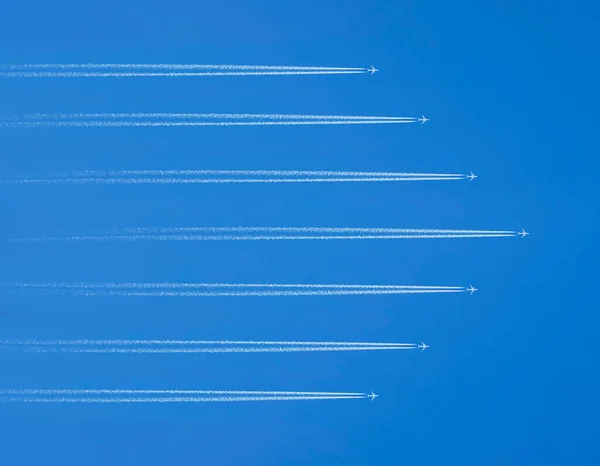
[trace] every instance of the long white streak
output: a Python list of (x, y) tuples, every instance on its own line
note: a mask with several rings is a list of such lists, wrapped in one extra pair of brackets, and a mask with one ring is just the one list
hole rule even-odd
[(157, 397), (142, 397), (138, 398), (110, 397), (81, 398), (77, 397), (8, 397), (4, 398), (0, 397), (0, 402), (46, 403), (191, 403), (214, 402), (249, 402), (272, 401), (304, 401), (329, 400), (365, 399), (365, 396), (261, 396), (250, 396), (248, 397), (169, 397), (165, 398)]
[(312, 66), (291, 66), (269, 65), (249, 65), (219, 64), (130, 64), (108, 63), (95, 64), (91, 63), (83, 64), (16, 64), (0, 65), (2, 69), (22, 70), (33, 69), (153, 69), (176, 70), (261, 70), (284, 71), (310, 70), (317, 71), (321, 70), (356, 71), (368, 71), (363, 67), (334, 67)]
[(289, 233), (293, 232), (308, 233), (370, 233), (393, 234), (413, 233), (418, 234), (515, 234), (518, 232), (503, 230), (478, 230), (456, 229), (418, 229), (369, 227), (273, 227), (249, 226), (247, 227), (142, 227), (126, 228), (122, 230), (128, 233), (170, 233), (193, 232), (210, 232), (214, 233), (231, 232), (250, 232)]
[(98, 290), (94, 291), (86, 290), (82, 290), (73, 294), (88, 296), (99, 296), (103, 295), (114, 296), (178, 297), (264, 297), (287, 296), (331, 296), (354, 295), (380, 295), (403, 294), (451, 293), (462, 293), (466, 290), (449, 290), (445, 289), (427, 290), (412, 289), (408, 290), (398, 290), (394, 289), (380, 290), (372, 290), (322, 291), (284, 291), (230, 292), (195, 292), (173, 291), (108, 291)]
[(363, 177), (391, 177), (395, 178), (402, 177), (466, 177), (465, 175), (453, 173), (414, 173), (392, 172), (362, 172), (322, 170), (323, 171), (291, 170), (86, 170), (84, 171), (76, 171), (71, 175), (81, 177), (92, 177), (96, 176), (105, 177), (142, 176), (192, 176), (196, 177), (204, 175), (232, 176), (270, 176), (274, 177), (289, 176), (306, 177), (306, 176), (329, 177), (350, 177), (354, 178)]
[(185, 288), (287, 288), (314, 289), (412, 289), (435, 290), (441, 289), (456, 290), (464, 290), (464, 287), (454, 286), (407, 285), (365, 285), (343, 284), (282, 284), (266, 283), (262, 284), (244, 283), (198, 283), (176, 282), (105, 282), (101, 283), (83, 282), (47, 282), (45, 283), (0, 283), (0, 286), (33, 287), (53, 288), (108, 289), (157, 289), (164, 288), (168, 289)]
[(255, 179), (246, 178), (234, 179), (186, 178), (111, 178), (66, 178), (44, 179), (33, 179), (0, 181), (0, 184), (200, 184), (247, 183), (344, 183), (375, 182), (423, 181), (440, 181), (465, 180), (465, 176), (455, 177), (439, 177), (394, 177), (376, 178), (370, 177), (348, 178), (303, 178)]
[(319, 346), (312, 347), (310, 346), (254, 347), (207, 348), (166, 347), (154, 348), (120, 347), (93, 347), (89, 346), (73, 347), (53, 347), (35, 346), (33, 347), (21, 347), (21, 349), (27, 352), (44, 353), (100, 353), (117, 354), (121, 353), (132, 354), (184, 354), (205, 353), (209, 354), (226, 353), (281, 353), (304, 352), (337, 352), (360, 351), (383, 351), (406, 350), (416, 349), (417, 346)]
[(160, 395), (164, 396), (179, 395), (193, 396), (204, 395), (214, 396), (219, 395), (248, 396), (356, 396), (365, 396), (365, 393), (355, 392), (323, 392), (301, 391), (259, 391), (253, 390), (249, 391), (245, 390), (201, 390), (143, 389), (138, 390), (124, 389), (1, 389), (0, 395), (9, 396), (38, 395), (69, 395), (73, 396), (82, 395), (120, 395), (124, 394), (139, 395)]
[[(101, 242), (113, 241), (127, 241), (131, 242), (144, 241), (261, 241), (320, 241), (343, 240), (388, 240), (411, 239), (452, 239), (513, 237), (517, 234), (510, 233), (508, 234), (415, 234), (393, 235), (341, 235), (301, 236), (283, 235), (279, 236), (257, 235), (252, 236), (248, 235), (244, 236), (228, 235), (175, 235), (171, 234), (145, 235), (78, 236), (35, 238), (28, 241), (103, 241)], [(26, 239), (18, 241), (27, 241)]]
[(189, 72), (81, 72), (20, 71), (6, 72), (0, 71), (0, 77), (9, 78), (83, 78), (132, 77), (205, 77), (228, 76), (283, 76), (306, 75), (336, 75), (365, 74), (367, 71), (341, 70), (297, 70), (295, 71), (233, 71), (229, 72), (225, 71)]
[(276, 341), (254, 340), (88, 340), (64, 340), (59, 339), (51, 340), (41, 340), (27, 339), (25, 340), (0, 340), (0, 345), (66, 345), (89, 346), (145, 346), (143, 345), (161, 346), (165, 345), (174, 346), (225, 345), (242, 345), (265, 346), (273, 345), (282, 346), (380, 346), (386, 347), (399, 346), (413, 347), (417, 345), (413, 343), (362, 342), (338, 342), (298, 341)]
[(40, 113), (25, 115), (24, 120), (32, 119), (54, 120), (107, 119), (112, 120), (135, 119), (158, 119), (162, 120), (183, 119), (206, 119), (229, 120), (343, 120), (374, 120), (415, 121), (414, 117), (365, 116), (325, 115), (295, 114), (261, 114), (239, 113), (82, 113), (60, 114), (45, 114)]
[(219, 122), (204, 122), (188, 121), (184, 122), (170, 121), (147, 121), (143, 122), (129, 121), (36, 121), (1, 122), (0, 127), (178, 127), (201, 126), (267, 126), (330, 125), (356, 125), (379, 124), (394, 124), (415, 123), (417, 120), (319, 120), (293, 121), (255, 121), (247, 122), (241, 121)]

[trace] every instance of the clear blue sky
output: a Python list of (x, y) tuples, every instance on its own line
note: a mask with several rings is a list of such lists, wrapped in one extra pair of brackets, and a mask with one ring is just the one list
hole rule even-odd
[(583, 2), (450, 2), (332, 1), (114, 2), (4, 2), (0, 9), (1, 63), (116, 62), (377, 66), (378, 74), (349, 76), (80, 80), (2, 80), (0, 89), (2, 116), (41, 112), (233, 112), (429, 116), (429, 124), (354, 127), (2, 129), (0, 139), (1, 176), (44, 174), (82, 169), (309, 169), (474, 172), (480, 177), (472, 183), (252, 186), (5, 186), (0, 189), (1, 236), (115, 227), (236, 225), (528, 229), (530, 237), (474, 240), (298, 243), (72, 243), (0, 245), (0, 281), (195, 281), (476, 285), (480, 291), (474, 295), (208, 299), (96, 298), (0, 294), (0, 335), (4, 338), (290, 339), (428, 342), (427, 352), (348, 354), (146, 356), (0, 354), (1, 388), (140, 388), (376, 391), (377, 401), (186, 405), (0, 405), (0, 464), (30, 465), (282, 465), (518, 465), (599, 464), (598, 439), (597, 306), (592, 286), (598, 255), (594, 234), (598, 229), (597, 145), (594, 110), (598, 105), (598, 6)]

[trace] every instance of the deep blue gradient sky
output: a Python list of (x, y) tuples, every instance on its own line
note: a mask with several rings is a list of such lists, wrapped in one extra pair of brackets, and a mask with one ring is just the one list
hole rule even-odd
[(597, 145), (594, 110), (598, 105), (597, 27), (598, 7), (587, 2), (497, 2), (318, 1), (290, 2), (5, 2), (0, 8), (0, 63), (150, 62), (346, 66), (377, 66), (381, 71), (374, 75), (341, 76), (80, 80), (3, 80), (0, 85), (0, 115), (83, 112), (225, 112), (429, 116), (429, 124), (349, 127), (10, 129), (0, 130), (0, 177), (39, 175), (82, 169), (266, 169), (476, 172), (476, 181), (348, 185), (62, 186), (0, 186), (1, 238), (67, 231), (142, 226), (355, 226), (360, 227), (528, 229), (528, 238), (375, 242), (102, 243), (0, 244), (0, 281), (190, 281), (452, 285), (476, 285), (476, 295), (194, 299), (91, 298), (0, 294), (0, 338), (284, 339), (425, 342), (432, 346), (427, 352), (343, 354), (141, 356), (0, 354), (1, 388), (136, 388), (376, 391), (378, 400), (237, 404), (165, 405), (0, 405), (0, 464), (123, 465), (144, 464), (209, 465), (520, 465), (597, 464), (598, 352), (595, 342), (599, 322), (593, 289), (598, 252), (594, 235), (598, 229)]

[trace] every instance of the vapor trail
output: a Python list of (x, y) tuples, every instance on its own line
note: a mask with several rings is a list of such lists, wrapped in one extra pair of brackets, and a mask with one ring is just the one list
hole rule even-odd
[(416, 119), (412, 120), (366, 120), (362, 119), (350, 120), (332, 120), (308, 120), (296, 121), (292, 120), (270, 121), (170, 121), (59, 121), (30, 121), (0, 122), (0, 127), (184, 127), (207, 126), (292, 126), (305, 125), (309, 126), (326, 125), (357, 125), (380, 124), (399, 124), (416, 123)]
[(367, 227), (272, 227), (251, 226), (247, 227), (142, 227), (126, 228), (122, 231), (135, 234), (140, 233), (169, 233), (192, 232), (212, 232), (216, 233), (231, 232), (251, 232), (288, 233), (292, 232), (311, 233), (344, 233), (393, 234), (409, 234), (413, 233), (418, 234), (516, 234), (516, 231), (502, 230), (479, 230), (457, 229), (419, 229)]
[(230, 72), (224, 71), (188, 72), (181, 71), (163, 72), (128, 72), (122, 71), (108, 72), (99, 72), (89, 71), (85, 72), (43, 71), (12, 71), (6, 72), (0, 71), (0, 77), (9, 78), (90, 78), (94, 77), (98, 78), (117, 77), (206, 77), (229, 76), (283, 76), (316, 75), (338, 75), (365, 74), (367, 71), (339, 70), (297, 70), (295, 71), (234, 71)]
[(417, 349), (417, 346), (297, 346), (278, 346), (256, 347), (227, 347), (219, 348), (215, 347), (211, 348), (193, 347), (137, 347), (101, 347), (87, 346), (59, 347), (37, 346), (27, 346), (23, 345), (17, 348), (27, 352), (44, 353), (77, 353), (132, 354), (191, 354), (204, 353), (208, 354), (231, 353), (285, 353), (308, 352), (339, 352), (362, 351), (387, 351), (410, 350)]
[(203, 176), (207, 175), (228, 176), (271, 176), (275, 177), (286, 176), (293, 176), (302, 177), (306, 176), (329, 177), (350, 177), (354, 178), (363, 177), (387, 177), (391, 178), (408, 177), (466, 177), (462, 174), (452, 173), (416, 173), (394, 172), (335, 171), (329, 170), (314, 171), (302, 170), (86, 170), (73, 172), (71, 176), (96, 177), (149, 176)]
[(235, 390), (174, 390), (170, 389), (140, 390), (116, 389), (1, 389), (0, 395), (5, 396), (44, 395), (69, 395), (73, 396), (82, 395), (158, 395), (167, 396), (174, 395), (197, 396), (203, 395), (212, 396), (232, 395), (233, 396), (365, 396), (366, 394), (358, 392), (323, 392), (301, 391), (257, 391)]
[(225, 179), (207, 178), (176, 178), (142, 177), (136, 178), (132, 177), (78, 178), (30, 179), (1, 181), (0, 184), (202, 184), (251, 183), (345, 183), (378, 182), (423, 181), (443, 181), (464, 180), (465, 176), (461, 176), (455, 177), (440, 177), (436, 176), (426, 177), (392, 177), (378, 178), (370, 177), (348, 178), (274, 178), (270, 179), (234, 178)]
[(359, 346), (363, 347), (368, 346), (379, 346), (383, 347), (402, 346), (411, 347), (416, 345), (412, 343), (363, 342), (337, 342), (327, 341), (323, 342), (315, 341), (276, 341), (254, 340), (92, 340), (88, 339), (70, 340), (61, 339), (45, 340), (26, 339), (24, 340), (0, 340), (0, 345), (68, 345), (91, 346), (193, 346), (208, 345), (213, 346), (220, 345), (241, 345), (264, 346), (274, 345), (281, 346)]
[(268, 283), (262, 284), (240, 283), (233, 284), (225, 283), (200, 283), (178, 282), (105, 282), (101, 283), (83, 282), (48, 282), (44, 283), (0, 283), (0, 286), (29, 287), (64, 288), (74, 288), (91, 289), (95, 288), (108, 289), (150, 289), (165, 288), (169, 289), (180, 288), (287, 288), (314, 289), (388, 289), (395, 290), (411, 289), (434, 290), (440, 289), (453, 290), (463, 290), (465, 287), (453, 286), (400, 285), (361, 285), (339, 284), (280, 284)]
[(320, 241), (343, 240), (384, 240), (417, 239), (488, 238), (513, 237), (517, 234), (507, 233), (509, 234), (415, 234), (393, 235), (322, 235), (318, 236), (296, 235), (282, 235), (278, 236), (260, 235), (248, 235), (244, 236), (228, 235), (179, 235), (167, 234), (145, 235), (99, 235), (52, 237), (25, 239), (20, 239), (15, 241), (128, 241), (132, 242), (141, 241)]
[(214, 402), (248, 402), (271, 401), (304, 401), (327, 400), (363, 399), (367, 396), (274, 396), (232, 397), (144, 397), (135, 398), (115, 397), (96, 397), (92, 398), (74, 397), (30, 397), (0, 397), (0, 402), (46, 403), (191, 403)]
[(239, 70), (288, 71), (366, 71), (368, 68), (360, 67), (335, 67), (313, 66), (290, 66), (268, 65), (247, 65), (225, 64), (138, 64), (104, 63), (97, 64), (91, 63), (83, 63), (79, 64), (14, 64), (0, 65), (0, 69), (20, 70), (43, 69), (116, 69), (120, 70), (129, 69), (150, 69), (173, 70), (229, 70), (234, 71)]
[(449, 290), (445, 289), (427, 290), (412, 289), (406, 290), (401, 290), (389, 289), (383, 290), (370, 289), (366, 290), (350, 290), (338, 291), (334, 290), (320, 291), (251, 291), (229, 292), (208, 292), (166, 291), (131, 291), (121, 290), (117, 291), (111, 290), (83, 290), (75, 291), (74, 294), (88, 296), (99, 296), (104, 295), (113, 296), (180, 297), (264, 297), (285, 296), (289, 297), (310, 296), (331, 296), (354, 295), (377, 295), (410, 294), (447, 293), (461, 293), (466, 291), (465, 289), (461, 290)]

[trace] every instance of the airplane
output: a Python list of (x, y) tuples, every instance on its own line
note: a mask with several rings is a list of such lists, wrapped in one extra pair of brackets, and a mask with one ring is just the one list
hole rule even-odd
[(422, 349), (422, 353), (427, 347), (428, 349), (429, 345), (427, 345), (423, 342), (421, 342), (421, 344), (417, 346), (418, 348)]
[(369, 393), (367, 396), (367, 398), (371, 398), (371, 402), (372, 401), (377, 397), (380, 395), (374, 394), (372, 391), (370, 395)]
[(366, 70), (371, 73), (372, 76), (375, 72), (380, 71), (373, 66), (370, 66), (372, 67)]
[(477, 289), (471, 285), (470, 286), (470, 287), (465, 290), (469, 292), (470, 292), (471, 296), (476, 290), (477, 292)]
[(471, 170), (470, 175), (468, 175), (465, 177), (471, 181), (479, 176), (476, 175), (475, 176)]
[(417, 121), (421, 122), (421, 124), (423, 124), (428, 121), (429, 121), (428, 117), (427, 119), (423, 114), (422, 117), (417, 119)]
[(521, 235), (522, 237), (523, 238), (529, 234), (530, 233), (526, 232), (523, 228), (521, 232), (518, 232), (518, 235)]

